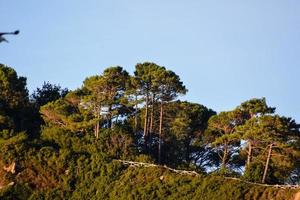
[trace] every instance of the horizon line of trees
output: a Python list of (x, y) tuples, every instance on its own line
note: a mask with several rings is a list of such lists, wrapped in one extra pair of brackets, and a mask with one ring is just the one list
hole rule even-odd
[(86, 78), (81, 87), (73, 91), (46, 82), (30, 96), (26, 87), (26, 78), (18, 76), (13, 69), (4, 65), (0, 65), (0, 145), (2, 140), (7, 140), (22, 133), (27, 135), (27, 140), (33, 141), (40, 140), (51, 144), (53, 148), (68, 148), (75, 152), (89, 151), (90, 145), (94, 145), (99, 153), (115, 158), (129, 159), (136, 160), (140, 159), (177, 168), (197, 170), (204, 173), (216, 173), (229, 176), (239, 176), (250, 181), (265, 183), (300, 183), (300, 126), (294, 119), (276, 114), (275, 107), (268, 106), (265, 98), (254, 98), (241, 103), (235, 109), (218, 113), (200, 104), (180, 101), (179, 97), (186, 94), (188, 90), (176, 73), (154, 63), (146, 62), (136, 64), (134, 75), (130, 75), (126, 70), (119, 66), (106, 68), (101, 74)]

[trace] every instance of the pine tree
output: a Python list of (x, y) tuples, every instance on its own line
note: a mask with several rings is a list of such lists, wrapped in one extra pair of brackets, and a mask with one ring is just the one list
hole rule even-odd
[(217, 115), (211, 117), (208, 123), (207, 136), (211, 141), (213, 146), (219, 154), (221, 161), (221, 171), (227, 171), (227, 165), (231, 157), (236, 151), (236, 147), (239, 147), (240, 143), (240, 136), (235, 132), (237, 127), (244, 123), (243, 114), (237, 110), (233, 110), (235, 111), (222, 112)]

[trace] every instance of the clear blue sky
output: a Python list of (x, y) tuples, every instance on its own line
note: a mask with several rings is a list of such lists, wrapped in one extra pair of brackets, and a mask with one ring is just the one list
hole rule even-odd
[(232, 109), (242, 101), (255, 97), (266, 97), (269, 104), (277, 107), (278, 113), (293, 117), (300, 123), (300, 95), (299, 91), (300, 59), (300, 0), (254, 0), (250, 1), (230, 0), (211, 0), (207, 1), (195, 0), (84, 0), (53, 0), (49, 1), (33, 0), (0, 0), (0, 31), (7, 31), (20, 29), (21, 33), (18, 37), (8, 36), (9, 44), (1, 43), (0, 48), (0, 62), (15, 68), (19, 74), (28, 78), (28, 88), (32, 91), (46, 80), (73, 89), (81, 86), (83, 80), (88, 76), (100, 73), (105, 67), (119, 65), (132, 72), (137, 62), (151, 61), (164, 66), (178, 73), (190, 91), (185, 99), (203, 104), (218, 111)]

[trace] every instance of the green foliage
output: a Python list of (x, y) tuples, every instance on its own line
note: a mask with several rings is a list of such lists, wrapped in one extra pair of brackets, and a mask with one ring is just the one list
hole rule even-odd
[(24, 153), (28, 147), (27, 146), (27, 140), (28, 136), (23, 132), (21, 133), (19, 133), (14, 136), (10, 137), (6, 139), (0, 139), (0, 147), (1, 145), (0, 152), (1, 162), (7, 164), (5, 163), (10, 163), (16, 160), (21, 160), (24, 154)]
[(259, 99), (255, 98), (251, 99), (242, 103), (241, 104), (237, 109), (239, 109), (247, 113), (248, 114), (248, 118), (251, 118), (255, 116), (260, 115), (271, 114), (275, 112), (275, 108), (273, 107), (269, 107), (266, 102), (266, 99), (264, 98)]
[[(273, 145), (272, 154), (270, 158), (271, 163), (270, 166), (270, 171), (272, 171), (268, 173), (268, 182), (279, 182), (283, 183), (290, 174), (294, 167), (294, 159), (298, 157), (297, 146), (296, 141), (299, 140), (299, 134), (295, 134), (293, 127), (295, 126), (294, 122), (289, 119), (275, 115), (276, 116), (266, 115), (259, 117), (250, 119), (243, 126), (239, 127), (238, 132), (243, 133), (243, 138), (254, 141), (253, 146), (255, 150), (253, 153), (253, 161), (249, 167), (248, 165), (246, 172), (246, 176), (249, 177), (256, 179), (258, 173), (262, 173), (262, 168), (257, 166), (265, 165), (266, 161), (268, 158), (265, 150), (266, 150), (271, 143)], [(260, 168), (260, 172), (256, 171)]]
[(15, 70), (7, 66), (0, 64), (0, 129), (15, 129), (19, 131), (26, 130), (27, 127), (25, 126), (26, 118), (23, 117), (28, 115), (28, 108), (29, 104), (28, 91), (26, 87), (26, 77), (18, 77), (18, 76)]
[(160, 168), (130, 168), (126, 169), (118, 168), (123, 172), (118, 174), (110, 175), (114, 177), (111, 181), (107, 182), (107, 186), (103, 188), (103, 183), (97, 182), (99, 193), (96, 189), (91, 193), (83, 197), (90, 195), (90, 199), (145, 199), (149, 200), (154, 199), (184, 199), (188, 200), (193, 199), (205, 199), (209, 200), (214, 199), (234, 200), (245, 199), (289, 199), (296, 192), (292, 190), (283, 190), (247, 184), (236, 180), (225, 179), (217, 176), (197, 177), (179, 175)]
[[(190, 167), (202, 169), (207, 165), (212, 156), (210, 152), (205, 156), (208, 156), (205, 161), (204, 155), (204, 151), (208, 152), (208, 148), (203, 147), (205, 146), (203, 139), (203, 134), (207, 126), (208, 119), (216, 113), (202, 105), (193, 103), (176, 101), (166, 105), (165, 108), (165, 112), (166, 120), (165, 118), (164, 139), (165, 143), (164, 148), (164, 161), (169, 165), (175, 167)], [(198, 162), (203, 162), (201, 164)], [(197, 162), (199, 165), (196, 165)]]
[(44, 105), (48, 103), (56, 100), (65, 96), (68, 92), (67, 88), (63, 89), (58, 85), (51, 84), (48, 82), (44, 82), (41, 88), (37, 88), (31, 96), (31, 100), (35, 105), (36, 108), (39, 108)]
[(218, 153), (221, 160), (221, 171), (227, 171), (228, 163), (233, 160), (234, 156), (237, 152), (237, 148), (240, 144), (240, 139), (239, 135), (235, 133), (236, 128), (244, 122), (241, 114), (238, 110), (234, 110), (236, 111), (222, 112), (217, 115), (211, 117), (208, 122), (208, 127), (206, 131), (206, 136), (207, 140), (211, 142), (212, 147), (214, 147), (215, 151)]
[(87, 95), (83, 98), (83, 106), (93, 114), (97, 122), (105, 115), (107, 119), (107, 127), (111, 128), (114, 118), (125, 115), (128, 111), (125, 104), (126, 101), (124, 97), (125, 91), (128, 87), (130, 79), (128, 73), (120, 67), (111, 67), (104, 70), (103, 75), (98, 76), (94, 76), (87, 78), (84, 82), (84, 87), (87, 91)]
[(13, 109), (20, 109), (24, 108), (24, 107), (28, 101), (28, 91), (26, 88), (26, 78), (24, 77), (18, 77), (18, 76), (14, 69), (13, 69), (2, 64), (0, 64), (0, 97), (1, 107), (8, 110)]
[(57, 126), (66, 130), (77, 132), (87, 132), (91, 127), (94, 122), (89, 114), (83, 109), (79, 106), (80, 102), (80, 96), (76, 93), (80, 93), (80, 91), (76, 91), (74, 92), (70, 92), (65, 98), (59, 99), (55, 101), (42, 106), (40, 111), (45, 122), (49, 126)]
[(6, 188), (2, 190), (0, 190), (0, 199), (5, 200), (25, 200), (29, 199), (32, 193), (32, 192), (31, 188), (28, 185), (18, 184), (14, 186), (9, 186)]
[[(176, 73), (154, 63), (147, 62), (136, 65), (135, 73), (132, 77), (122, 67), (110, 67), (101, 74), (87, 78), (80, 89), (69, 91), (63, 90), (58, 86), (47, 83), (36, 90), (29, 101), (25, 77), (19, 77), (13, 69), (0, 64), (0, 199), (148, 199), (270, 199), (290, 199), (297, 191), (290, 189), (283, 190), (275, 187), (251, 183), (245, 181), (260, 182), (263, 176), (269, 184), (299, 183), (300, 159), (300, 126), (293, 119), (275, 115), (275, 108), (269, 107), (264, 98), (247, 100), (233, 110), (218, 113), (200, 104), (183, 101), (175, 101), (180, 94), (185, 94), (187, 90)], [(161, 163), (172, 168), (197, 171), (199, 176), (180, 174), (161, 166), (142, 167), (138, 166), (125, 166), (120, 160), (136, 161), (146, 163)], [(227, 178), (228, 176), (242, 178), (238, 179)]]

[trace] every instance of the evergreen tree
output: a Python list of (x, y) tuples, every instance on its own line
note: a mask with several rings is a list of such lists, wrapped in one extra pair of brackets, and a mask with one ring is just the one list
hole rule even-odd
[[(155, 84), (155, 80), (157, 80), (157, 71), (162, 68), (162, 67), (154, 63), (146, 62), (144, 63), (140, 63), (136, 65), (134, 75), (135, 75), (133, 81), (134, 81), (133, 85), (136, 90), (136, 97), (141, 96), (142, 100), (140, 102), (144, 104), (144, 109), (145, 107), (144, 113), (143, 120), (144, 118), (143, 129), (143, 134), (145, 150), (149, 150), (149, 146), (151, 142), (151, 137), (154, 127), (154, 114), (156, 101), (157, 89), (157, 85)], [(150, 104), (152, 108), (150, 112)], [(138, 102), (137, 98), (136, 101)]]
[[(275, 112), (275, 108), (271, 107), (268, 106), (265, 98), (261, 98), (261, 99), (254, 98), (244, 102), (239, 106), (236, 108), (241, 111), (244, 112), (244, 116), (245, 120), (253, 119), (254, 118), (268, 114), (272, 114)], [(251, 134), (248, 134), (241, 137), (247, 141), (247, 167), (249, 167), (250, 166), (252, 161), (253, 147), (253, 143), (257, 142), (252, 139), (256, 136), (252, 136)]]
[(26, 77), (19, 77), (14, 69), (11, 68), (0, 63), (0, 132), (2, 128), (9, 129), (13, 129), (17, 131), (25, 130), (29, 127), (26, 126), (26, 115), (28, 118), (29, 110), (29, 102), (28, 91), (26, 87)]
[[(256, 143), (253, 143), (253, 148), (257, 149), (254, 155), (253, 162), (250, 167), (246, 173), (246, 177), (252, 177), (252, 180), (258, 181), (259, 176), (262, 183), (268, 182), (273, 183), (279, 182), (283, 183), (294, 167), (293, 164), (295, 157), (297, 157), (298, 152), (296, 148), (296, 143), (299, 139), (299, 126), (292, 119), (278, 116), (279, 115), (264, 115), (259, 117), (248, 120), (244, 126), (239, 127), (239, 131), (243, 132), (245, 136), (250, 138)], [(256, 176), (250, 172), (255, 172), (255, 168), (259, 167), (260, 171)]]
[(94, 129), (96, 138), (99, 138), (100, 122), (102, 119), (102, 122), (106, 121), (105, 126), (111, 129), (113, 120), (118, 121), (118, 117), (126, 115), (130, 110), (126, 108), (126, 104), (125, 91), (128, 86), (128, 82), (130, 81), (128, 73), (120, 67), (111, 67), (104, 70), (103, 74), (99, 76), (93, 76), (86, 79), (84, 83), (83, 87), (87, 94), (83, 99), (82, 106), (89, 110), (93, 113), (96, 123)]
[(161, 67), (156, 73), (155, 85), (157, 85), (158, 91), (158, 97), (160, 102), (160, 106), (159, 127), (159, 134), (158, 155), (158, 162), (161, 163), (162, 161), (161, 157), (162, 157), (163, 134), (164, 118), (164, 104), (170, 102), (174, 100), (180, 95), (186, 94), (187, 90), (183, 84), (184, 83), (180, 81), (180, 77), (172, 71), (168, 70), (168, 71), (163, 67)]
[[(213, 164), (212, 157), (213, 156), (212, 151), (209, 150), (204, 141), (204, 132), (207, 127), (207, 124), (210, 117), (216, 114), (213, 110), (209, 109), (202, 105), (194, 103), (176, 101), (165, 105), (165, 149), (165, 154), (164, 158), (165, 162), (171, 165), (177, 164), (178, 165), (183, 164), (189, 167), (193, 166), (194, 167), (199, 168), (204, 171), (207, 166), (208, 168), (209, 163)], [(206, 150), (207, 154), (204, 154)]]
[(39, 109), (42, 106), (48, 103), (56, 100), (60, 98), (62, 98), (68, 93), (68, 89), (64, 88), (63, 90), (59, 85), (52, 84), (48, 82), (44, 82), (41, 88), (37, 88), (33, 93), (31, 96), (31, 100), (35, 107)]
[(237, 148), (240, 144), (240, 139), (239, 135), (235, 133), (237, 127), (244, 123), (243, 114), (238, 109), (234, 111), (222, 112), (217, 115), (211, 117), (208, 123), (207, 136), (211, 141), (212, 146), (214, 146), (216, 150), (219, 154), (221, 161), (221, 171), (226, 171), (228, 162), (229, 162), (233, 155), (237, 153)]
[(90, 113), (85, 110), (81, 105), (81, 99), (84, 94), (83, 90), (77, 90), (68, 93), (65, 97), (52, 102), (50, 102), (45, 105), (41, 107), (40, 111), (41, 115), (47, 126), (57, 126), (66, 130), (74, 132), (88, 132), (90, 128), (94, 123), (93, 118)]

